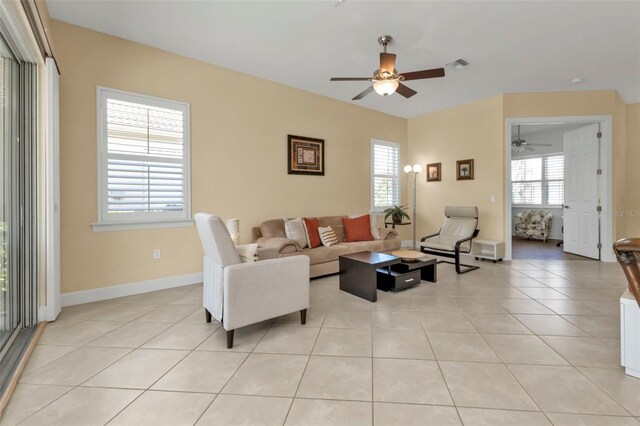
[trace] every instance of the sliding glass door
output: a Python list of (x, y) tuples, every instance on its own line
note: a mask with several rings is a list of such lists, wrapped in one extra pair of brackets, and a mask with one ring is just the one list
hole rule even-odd
[(19, 129), (18, 124), (19, 66), (18, 62), (12, 54), (4, 40), (0, 36), (0, 352), (1, 354), (21, 327), (22, 307), (18, 276), (18, 241), (14, 238), (15, 232), (20, 225), (19, 216), (20, 216), (18, 194), (18, 172), (17, 167), (19, 163), (18, 136)]

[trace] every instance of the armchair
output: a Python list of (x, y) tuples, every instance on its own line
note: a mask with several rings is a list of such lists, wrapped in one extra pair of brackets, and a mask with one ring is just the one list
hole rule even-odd
[[(478, 217), (478, 211), (477, 207), (463, 207), (445, 206), (445, 220), (439, 232), (422, 237), (420, 246), (421, 252), (445, 257), (454, 258), (455, 262), (445, 261), (440, 261), (437, 263), (445, 263), (454, 264), (457, 274), (465, 273), (479, 268), (478, 266), (462, 264), (460, 261), (460, 253), (469, 253), (471, 250), (471, 242), (479, 233), (479, 229), (477, 229)], [(464, 265), (465, 269), (460, 268)]]
[(534, 209), (526, 212), (522, 212), (516, 215), (515, 222), (515, 235), (522, 238), (543, 240), (545, 243), (549, 234), (551, 226), (552, 213), (547, 211)]
[(302, 324), (306, 324), (306, 311), (309, 306), (309, 258), (305, 256), (297, 256), (246, 263), (242, 263), (223, 221), (219, 217), (198, 212), (195, 216), (196, 225), (205, 254), (204, 260), (203, 302), (207, 324), (211, 322), (212, 317), (219, 321), (226, 331), (227, 348), (233, 347), (234, 329), (300, 310)]

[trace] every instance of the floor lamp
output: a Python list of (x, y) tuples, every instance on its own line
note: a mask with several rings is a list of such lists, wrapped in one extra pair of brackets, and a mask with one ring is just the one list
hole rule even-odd
[(417, 175), (423, 171), (423, 167), (419, 164), (415, 164), (412, 166), (407, 164), (404, 168), (404, 173), (413, 173), (413, 197), (412, 220), (413, 232), (412, 249), (414, 250), (417, 248), (416, 243), (416, 183)]

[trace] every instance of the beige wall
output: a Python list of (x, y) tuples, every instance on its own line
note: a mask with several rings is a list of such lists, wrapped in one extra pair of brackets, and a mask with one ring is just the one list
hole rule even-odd
[[(437, 231), (442, 223), (444, 206), (455, 205), (478, 206), (481, 213), (479, 218), (480, 238), (502, 240), (504, 232), (504, 183), (503, 102), (502, 95), (454, 108), (432, 113), (408, 120), (409, 158), (411, 162), (418, 162), (424, 166), (428, 163), (442, 162), (442, 178), (440, 182), (426, 182), (426, 172), (419, 175), (417, 188), (418, 236)], [(474, 159), (475, 180), (457, 181), (455, 169), (456, 160)], [(495, 195), (497, 202), (490, 202), (491, 195)]]
[(629, 216), (626, 217), (626, 237), (640, 238), (640, 217), (634, 215), (640, 212), (640, 191), (639, 187), (640, 181), (640, 170), (637, 165), (640, 158), (640, 103), (626, 105), (627, 147), (627, 156), (628, 162), (626, 172), (626, 208), (629, 212)]
[[(241, 241), (248, 242), (250, 228), (269, 218), (303, 215), (322, 215), (367, 212), (370, 207), (370, 139), (374, 137), (400, 143), (403, 163), (405, 158), (407, 134), (406, 120), (327, 98), (60, 22), (52, 20), (51, 26), (56, 42), (56, 51), (63, 74), (60, 81), (62, 282), (62, 293), (179, 275), (201, 271), (201, 247), (194, 227), (186, 228), (93, 233), (90, 224), (96, 221), (96, 85), (188, 102), (191, 107), (192, 212), (209, 211), (226, 218), (237, 217), (241, 221)], [(286, 175), (286, 138), (288, 133), (325, 139), (326, 167), (325, 177)], [(151, 251), (156, 248), (162, 249), (162, 259), (153, 261)]]
[[(432, 183), (421, 182), (418, 191), (419, 214), (418, 226), (419, 234), (437, 229), (442, 220), (443, 205), (450, 204), (478, 205), (480, 212), (480, 238), (505, 240), (504, 196), (505, 190), (505, 118), (598, 115), (611, 115), (613, 119), (613, 206), (615, 210), (624, 209), (627, 197), (626, 184), (629, 177), (626, 171), (626, 157), (634, 158), (627, 154), (627, 107), (614, 90), (577, 92), (506, 94), (418, 117), (408, 120), (409, 150), (411, 161), (418, 160), (422, 163), (433, 162), (443, 162), (442, 182)], [(455, 160), (475, 158), (475, 181), (455, 181)], [(613, 234), (618, 238), (624, 236), (628, 219), (615, 217)], [(496, 203), (489, 202), (491, 194), (496, 196)]]
[[(625, 106), (615, 90), (606, 90), (602, 91), (562, 92), (516, 94), (504, 94), (504, 118), (529, 117), (611, 115), (613, 123), (612, 135), (613, 139), (613, 194), (612, 198), (614, 210), (623, 210), (625, 205), (626, 169), (626, 115)], [(614, 239), (624, 237), (626, 218), (615, 216), (613, 222), (613, 233)]]

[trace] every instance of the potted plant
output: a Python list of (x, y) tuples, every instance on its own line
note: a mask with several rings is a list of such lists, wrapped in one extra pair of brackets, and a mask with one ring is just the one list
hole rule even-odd
[(386, 221), (390, 215), (394, 224), (398, 224), (402, 223), (403, 218), (411, 219), (406, 211), (407, 206), (399, 206), (395, 205), (392, 207), (390, 207), (384, 210), (385, 215), (384, 217)]

